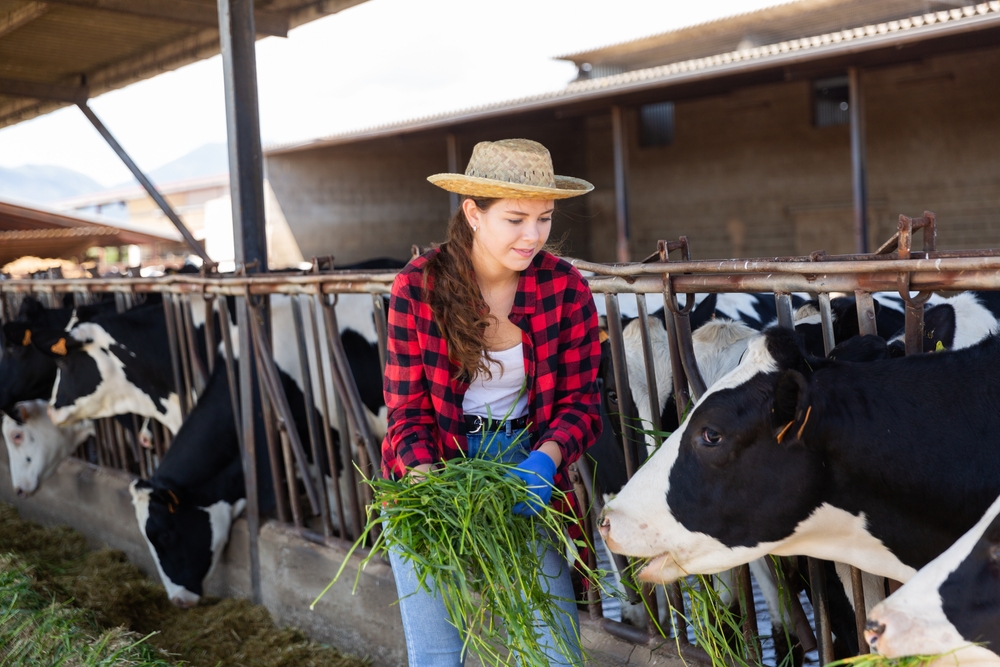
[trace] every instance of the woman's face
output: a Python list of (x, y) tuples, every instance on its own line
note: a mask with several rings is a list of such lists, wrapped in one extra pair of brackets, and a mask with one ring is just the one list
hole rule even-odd
[(554, 204), (553, 200), (524, 200), (504, 199), (496, 202), (485, 211), (480, 210), (472, 200), (466, 200), (463, 204), (467, 219), (474, 229), (473, 260), (479, 270), (485, 270), (495, 274), (502, 273), (506, 270), (517, 272), (525, 270), (546, 242), (550, 233)]

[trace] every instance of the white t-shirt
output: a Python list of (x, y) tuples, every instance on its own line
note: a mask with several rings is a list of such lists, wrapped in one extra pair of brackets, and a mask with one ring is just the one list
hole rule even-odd
[(514, 347), (500, 351), (490, 351), (490, 355), (499, 363), (487, 362), (492, 374), (492, 379), (488, 379), (484, 374), (480, 374), (470, 385), (464, 397), (463, 408), (465, 414), (472, 415), (488, 416), (495, 420), (503, 419), (510, 409), (509, 419), (519, 418), (527, 414), (528, 391), (524, 388), (525, 374), (523, 351), (523, 342)]

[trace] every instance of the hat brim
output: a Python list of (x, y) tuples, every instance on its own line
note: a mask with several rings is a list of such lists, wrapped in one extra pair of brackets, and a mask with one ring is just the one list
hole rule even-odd
[(571, 198), (585, 194), (593, 190), (594, 186), (585, 180), (563, 176), (554, 176), (556, 188), (528, 185), (478, 177), (467, 176), (463, 174), (444, 173), (429, 176), (427, 180), (442, 189), (459, 194), (476, 197), (504, 199), (527, 199), (550, 200)]

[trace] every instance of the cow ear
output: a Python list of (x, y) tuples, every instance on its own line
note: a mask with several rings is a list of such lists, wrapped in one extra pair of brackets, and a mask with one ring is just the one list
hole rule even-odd
[(786, 329), (782, 327), (771, 327), (766, 332), (767, 349), (781, 370), (790, 369), (804, 370), (808, 368), (801, 346), (800, 340), (794, 330)]
[(22, 322), (8, 322), (3, 325), (4, 339), (7, 345), (14, 347), (31, 345), (32, 340), (32, 332), (29, 324)]
[(772, 426), (775, 430), (777, 441), (782, 444), (793, 444), (801, 441), (802, 435), (810, 413), (808, 383), (804, 375), (794, 370), (787, 370), (780, 374), (775, 384), (772, 408)]
[(954, 341), (956, 325), (954, 307), (949, 304), (940, 304), (925, 311), (924, 320), (923, 352), (934, 352), (940, 349), (950, 349)]

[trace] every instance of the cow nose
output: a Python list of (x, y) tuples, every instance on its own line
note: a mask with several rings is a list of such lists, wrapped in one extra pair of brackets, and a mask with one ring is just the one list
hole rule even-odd
[(607, 541), (610, 530), (611, 524), (610, 519), (607, 515), (603, 515), (599, 527), (599, 531), (603, 540)]
[(17, 497), (24, 499), (23, 498), (28, 498), (28, 495), (24, 490), (19, 487), (15, 489)]
[(886, 628), (885, 624), (875, 620), (868, 620), (866, 624), (865, 633), (866, 640), (873, 650), (877, 648), (878, 641), (884, 632)]

